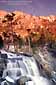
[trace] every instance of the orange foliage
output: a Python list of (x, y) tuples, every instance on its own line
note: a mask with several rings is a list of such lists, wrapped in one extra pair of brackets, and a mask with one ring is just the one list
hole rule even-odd
[[(45, 16), (38, 16), (40, 17), (30, 15), (22, 12), (18, 11), (13, 12), (15, 15), (12, 21), (13, 23), (9, 25), (8, 24), (8, 20), (7, 23), (3, 23), (2, 20), (4, 20), (4, 17), (7, 13), (8, 12), (0, 11), (0, 34), (2, 30), (2, 32), (10, 29), (9, 28), (10, 26), (13, 31), (13, 32), (17, 32), (15, 33), (22, 36), (20, 37), (25, 37), (30, 35), (31, 33), (35, 32), (37, 35), (38, 36), (32, 39), (34, 40), (36, 38), (38, 41), (40, 39), (41, 35), (41, 34), (45, 34), (44, 35), (47, 41), (50, 37), (50, 39), (56, 40), (56, 16), (49, 16), (43, 17)], [(18, 24), (15, 24), (16, 23)], [(27, 30), (28, 29), (30, 30)]]

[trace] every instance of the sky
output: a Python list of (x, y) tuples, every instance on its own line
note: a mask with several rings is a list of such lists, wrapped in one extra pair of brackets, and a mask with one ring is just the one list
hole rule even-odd
[(10, 12), (17, 10), (25, 12), (33, 15), (42, 16), (52, 15), (56, 15), (56, 0), (0, 0), (0, 10), (12, 11)]

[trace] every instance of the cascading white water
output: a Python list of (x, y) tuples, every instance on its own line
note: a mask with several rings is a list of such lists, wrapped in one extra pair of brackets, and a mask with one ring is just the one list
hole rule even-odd
[[(40, 77), (40, 73), (38, 67), (37, 68), (36, 63), (34, 59), (33, 57), (33, 61), (32, 63), (30, 58), (29, 60), (30, 61), (26, 60), (31, 63), (28, 63), (32, 66), (30, 68), (32, 68), (34, 74), (33, 79), (36, 83), (36, 85), (51, 85), (51, 83), (45, 78), (41, 76)], [(27, 66), (29, 71), (30, 71), (29, 68), (29, 65)]]
[[(22, 74), (26, 74), (27, 75), (25, 68), (26, 65), (27, 72), (28, 70), (28, 75), (32, 77), (33, 81), (35, 81), (35, 84), (33, 85), (51, 85), (49, 81), (45, 78), (41, 76), (40, 75), (39, 69), (38, 68), (35, 62), (35, 61), (34, 57), (32, 60), (30, 57), (25, 58), (24, 56), (20, 56), (23, 58), (23, 63), (20, 62), (21, 66), (22, 73), (23, 71), (24, 73), (23, 69), (24, 71), (25, 69), (25, 73)], [(16, 60), (13, 64), (9, 59), (9, 63), (7, 65), (7, 70), (10, 70), (12, 72), (8, 74), (11, 75), (13, 78), (14, 76), (14, 80), (18, 71), (17, 65), (17, 61)], [(12, 55), (16, 58), (19, 56), (16, 56)], [(7, 73), (6, 72), (5, 70), (3, 74)], [(10, 56), (9, 56), (10, 58), (12, 57)], [(23, 64), (25, 65), (24, 67)], [(7, 55), (8, 55), (8, 54), (7, 53)], [(14, 70), (14, 68), (15, 68), (15, 69)], [(31, 71), (32, 71), (32, 72), (31, 73)], [(5, 75), (4, 76), (5, 78)]]

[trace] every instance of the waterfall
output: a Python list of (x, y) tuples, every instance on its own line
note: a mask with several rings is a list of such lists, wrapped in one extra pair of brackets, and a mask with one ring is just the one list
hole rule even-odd
[[(35, 83), (34, 85), (50, 85), (52, 84), (48, 81), (49, 80), (45, 78), (40, 75), (39, 69), (36, 64), (35, 59), (33, 57), (29, 57), (22, 55), (17, 56), (17, 55), (12, 54), (8, 55), (10, 54), (6, 52), (3, 53), (7, 53), (8, 57), (12, 59), (14, 58), (18, 59), (17, 58), (22, 58), (22, 62), (20, 59), (19, 60), (11, 61), (13, 60), (8, 60), (7, 66), (7, 70), (6, 68), (3, 73), (3, 77), (4, 77), (8, 74), (5, 73), (8, 72), (9, 76), (12, 76), (10, 77), (14, 78), (15, 81), (16, 78), (19, 71), (19, 75), (21, 70), (21, 74), (24, 75), (30, 76)], [(10, 57), (10, 55), (11, 55), (11, 56)], [(20, 62), (19, 63), (19, 61), (20, 61)], [(19, 68), (19, 66), (20, 66), (20, 67)], [(25, 72), (24, 73), (24, 71), (25, 71)], [(9, 79), (9, 78), (8, 77), (8, 79)], [(28, 84), (27, 83), (27, 85), (28, 85)]]

